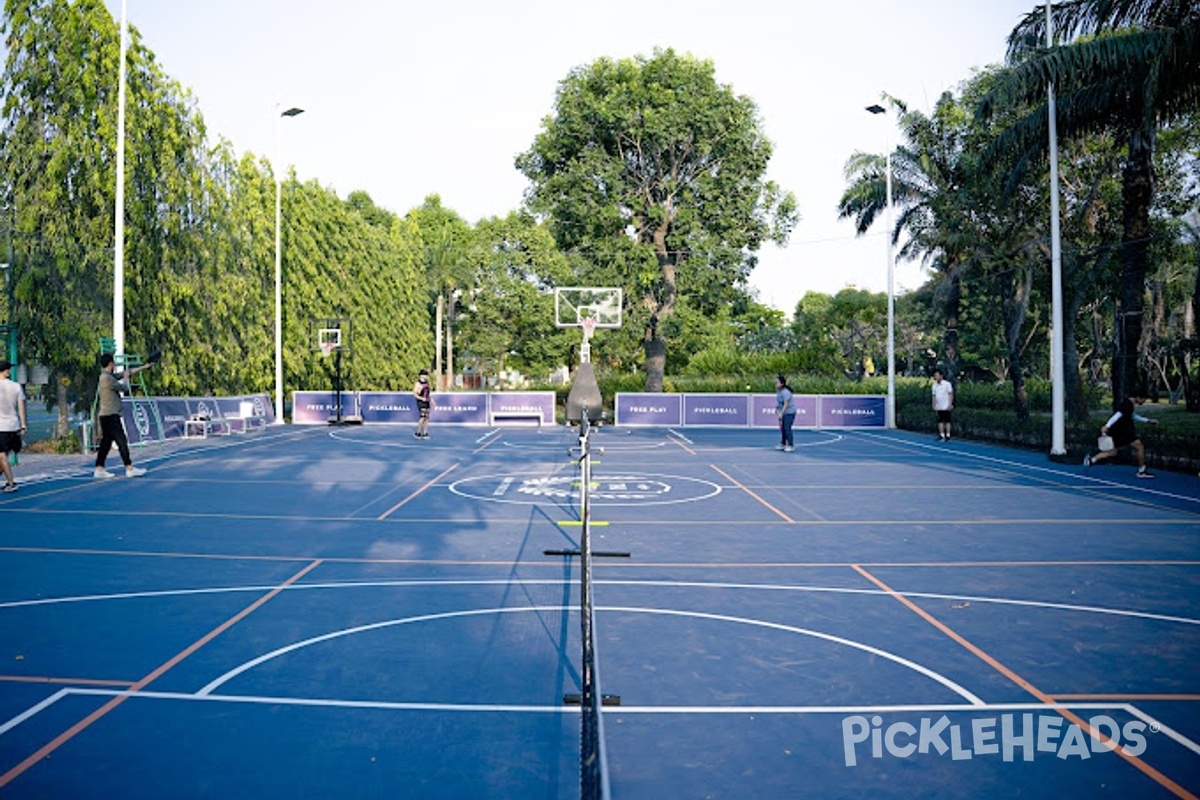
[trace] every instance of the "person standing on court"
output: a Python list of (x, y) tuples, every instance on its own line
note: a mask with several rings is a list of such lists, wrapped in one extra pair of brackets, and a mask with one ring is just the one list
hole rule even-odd
[(0, 468), (5, 478), (5, 484), (2, 491), (8, 493), (18, 491), (10, 461), (10, 454), (20, 452), (22, 445), (22, 435), (27, 431), (27, 422), (25, 398), (22, 386), (11, 379), (12, 364), (6, 360), (0, 360)]
[(951, 437), (951, 416), (954, 404), (954, 391), (950, 382), (946, 381), (940, 368), (933, 371), (932, 398), (932, 407), (936, 415), (939, 440), (944, 441), (949, 441)]
[(779, 425), (781, 436), (781, 443), (775, 448), (787, 452), (794, 452), (793, 426), (796, 414), (796, 409), (794, 401), (794, 395), (784, 375), (778, 375), (775, 380), (777, 407), (776, 413), (779, 420)]
[(1111, 436), (1114, 445), (1112, 449), (1098, 452), (1094, 455), (1085, 456), (1084, 465), (1089, 466), (1115, 456), (1121, 447), (1128, 446), (1134, 452), (1138, 467), (1136, 474), (1138, 478), (1150, 479), (1155, 476), (1146, 470), (1145, 459), (1145, 448), (1137, 434), (1134, 422), (1139, 422), (1157, 425), (1157, 421), (1135, 413), (1135, 407), (1146, 402), (1147, 396), (1144, 389), (1139, 388), (1121, 402), (1116, 411), (1100, 430), (1101, 436)]
[(116, 477), (114, 473), (107, 471), (105, 465), (108, 454), (114, 442), (118, 447), (121, 459), (125, 467), (125, 476), (131, 478), (144, 475), (146, 470), (133, 466), (121, 414), (122, 403), (121, 395), (130, 391), (128, 379), (153, 365), (149, 364), (131, 368), (120, 376), (115, 373), (115, 361), (112, 353), (105, 353), (100, 356), (101, 371), (98, 388), (98, 419), (101, 434), (95, 464), (94, 477), (104, 479)]
[(416, 398), (419, 416), (417, 428), (414, 434), (417, 438), (429, 438), (428, 427), (430, 411), (432, 406), (431, 389), (428, 378), (428, 370), (421, 369), (418, 378), (413, 390), (413, 396)]

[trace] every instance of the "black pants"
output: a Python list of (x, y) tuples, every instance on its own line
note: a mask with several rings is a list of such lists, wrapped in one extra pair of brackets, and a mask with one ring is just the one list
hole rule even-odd
[(132, 463), (128, 443), (120, 414), (99, 417), (101, 433), (95, 465), (102, 469), (105, 465), (106, 459), (112, 445), (116, 443), (118, 447), (122, 462), (129, 467)]

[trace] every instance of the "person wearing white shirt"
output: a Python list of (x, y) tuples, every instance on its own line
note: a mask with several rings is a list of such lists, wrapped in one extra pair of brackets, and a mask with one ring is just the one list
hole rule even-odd
[(941, 370), (935, 370), (933, 374), (934, 382), (932, 386), (932, 407), (936, 415), (939, 440), (944, 441), (949, 441), (951, 437), (951, 414), (954, 404), (954, 391), (950, 382), (946, 381)]
[(11, 379), (12, 364), (6, 360), (0, 360), (0, 468), (5, 478), (5, 484), (2, 491), (6, 493), (16, 492), (17, 488), (9, 456), (20, 451), (22, 446), (22, 435), (27, 431), (27, 422), (25, 398), (22, 387)]

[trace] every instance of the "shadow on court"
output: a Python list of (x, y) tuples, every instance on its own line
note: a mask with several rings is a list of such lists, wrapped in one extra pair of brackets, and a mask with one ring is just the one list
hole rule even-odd
[[(629, 556), (595, 558), (596, 654), (604, 692), (620, 698), (602, 714), (613, 797), (655, 798), (1194, 796), (1200, 789), (1197, 664), (1200, 659), (1200, 498), (1195, 477), (1168, 474), (1138, 482), (1129, 469), (1056, 466), (1038, 454), (892, 432), (798, 432), (796, 453), (776, 453), (771, 432), (598, 430), (590, 485), (591, 548)], [(572, 431), (556, 428), (433, 428), (430, 441), (415, 441), (408, 426), (273, 429), (260, 433), (135, 453), (145, 478), (97, 483), (85, 468), (46, 470), (0, 502), (0, 798), (321, 797), (565, 798), (580, 792), (580, 711), (563, 697), (581, 692), (578, 558), (545, 554), (579, 547), (581, 487)]]

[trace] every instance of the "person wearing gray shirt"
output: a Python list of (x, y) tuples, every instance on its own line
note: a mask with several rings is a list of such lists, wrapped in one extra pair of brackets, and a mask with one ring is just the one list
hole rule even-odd
[(97, 415), (101, 433), (95, 464), (94, 477), (107, 479), (117, 477), (105, 468), (106, 459), (113, 444), (117, 445), (125, 470), (126, 477), (138, 477), (145, 474), (145, 470), (133, 465), (121, 414), (122, 405), (121, 394), (129, 391), (128, 379), (153, 364), (130, 368), (127, 373), (118, 376), (115, 372), (115, 361), (112, 354), (105, 353), (100, 356), (101, 372), (99, 378)]

